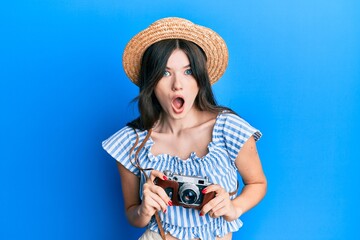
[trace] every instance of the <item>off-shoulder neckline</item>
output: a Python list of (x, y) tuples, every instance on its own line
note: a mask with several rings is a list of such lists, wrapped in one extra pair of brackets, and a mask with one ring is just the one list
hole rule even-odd
[[(155, 142), (152, 138), (151, 135), (149, 138), (147, 142), (144, 147), (148, 150), (148, 155), (150, 159), (150, 160), (163, 158), (172, 159), (180, 162), (185, 164), (191, 162), (191, 160), (193, 160), (200, 161), (205, 159), (210, 155), (210, 151), (211, 147), (215, 144), (214, 141), (215, 131), (216, 127), (219, 123), (219, 120), (221, 116), (225, 113), (227, 113), (228, 112), (224, 111), (218, 114), (215, 119), (215, 122), (213, 126), (211, 140), (208, 144), (207, 147), (208, 151), (204, 156), (200, 157), (194, 151), (190, 153), (188, 158), (184, 159), (181, 158), (175, 155), (173, 155), (165, 153), (161, 153), (156, 155), (152, 154), (151, 149)], [(148, 133), (148, 130), (145, 130), (146, 134)]]

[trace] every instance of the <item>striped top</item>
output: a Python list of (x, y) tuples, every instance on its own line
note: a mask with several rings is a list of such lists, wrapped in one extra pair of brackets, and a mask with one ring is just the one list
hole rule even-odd
[[(169, 170), (174, 173), (190, 176), (207, 176), (210, 182), (219, 184), (229, 192), (236, 190), (237, 184), (237, 169), (235, 164), (235, 160), (244, 143), (253, 135), (256, 141), (261, 137), (261, 133), (240, 117), (234, 114), (227, 112), (222, 112), (217, 117), (213, 129), (211, 142), (208, 145), (208, 153), (204, 156), (200, 158), (194, 152), (185, 160), (178, 157), (167, 154), (161, 154), (154, 156), (151, 152), (151, 148), (154, 143), (150, 137), (143, 148), (140, 152), (138, 157), (142, 168), (152, 168), (160, 171)], [(243, 224), (240, 219), (229, 222), (225, 220), (221, 217), (217, 218), (210, 218), (207, 213), (205, 216), (199, 216), (199, 211), (194, 209), (177, 206), (168, 207), (166, 214), (161, 211), (159, 213), (163, 225), (164, 231), (179, 239), (191, 239), (195, 238), (206, 239), (214, 239), (217, 237), (222, 237), (228, 233), (237, 231)], [(136, 130), (139, 136), (139, 142), (130, 156), (129, 153), (135, 142), (136, 138), (136, 134), (132, 128), (126, 126), (113, 135), (102, 143), (103, 147), (106, 151), (126, 168), (141, 178), (140, 185), (140, 196), (142, 199), (142, 186), (145, 182), (145, 178), (135, 166), (131, 163), (130, 159), (134, 160), (134, 155), (137, 149), (147, 134), (147, 131)], [(154, 231), (159, 231), (154, 216), (147, 227)], [(234, 194), (231, 199), (236, 198)]]

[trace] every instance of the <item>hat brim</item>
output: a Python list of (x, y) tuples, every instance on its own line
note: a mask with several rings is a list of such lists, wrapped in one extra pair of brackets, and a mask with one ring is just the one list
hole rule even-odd
[(204, 27), (193, 23), (185, 19), (173, 17), (169, 18), (164, 18), (157, 21), (150, 25), (150, 26), (133, 37), (126, 46), (123, 55), (123, 67), (127, 75), (134, 84), (138, 85), (138, 80), (141, 62), (144, 53), (149, 46), (156, 42), (167, 39), (182, 39), (194, 42), (205, 51), (207, 59), (207, 67), (211, 85), (212, 84), (219, 80), (224, 73), (228, 64), (228, 50), (224, 40), (215, 32), (209, 28)]

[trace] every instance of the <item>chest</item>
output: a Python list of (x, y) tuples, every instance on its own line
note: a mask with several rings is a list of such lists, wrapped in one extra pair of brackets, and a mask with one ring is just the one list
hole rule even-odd
[(198, 157), (204, 157), (208, 152), (208, 146), (212, 139), (212, 127), (205, 127), (203, 128), (194, 129), (182, 132), (181, 134), (177, 135), (158, 133), (153, 132), (152, 137), (154, 144), (152, 147), (151, 151), (153, 155), (166, 154), (173, 156), (177, 156), (184, 160), (188, 158), (192, 152), (195, 152)]

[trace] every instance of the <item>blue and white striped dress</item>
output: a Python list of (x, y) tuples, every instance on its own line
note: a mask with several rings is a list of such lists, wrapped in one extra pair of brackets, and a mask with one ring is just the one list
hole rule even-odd
[[(234, 114), (227, 112), (223, 112), (218, 115), (212, 133), (212, 140), (208, 146), (208, 153), (204, 156), (200, 158), (194, 152), (190, 154), (189, 158), (185, 160), (180, 159), (179, 157), (166, 154), (162, 154), (155, 156), (151, 153), (151, 148), (154, 143), (150, 137), (147, 142), (139, 154), (140, 164), (142, 168), (152, 168), (160, 171), (169, 170), (174, 173), (191, 176), (207, 176), (210, 182), (218, 184), (225, 188), (229, 192), (236, 190), (237, 184), (237, 169), (235, 164), (235, 160), (244, 143), (253, 135), (256, 141), (261, 137), (261, 133), (240, 117)], [(214, 239), (217, 237), (222, 237), (228, 233), (237, 231), (242, 225), (241, 219), (228, 222), (221, 217), (217, 218), (210, 218), (207, 213), (205, 216), (199, 216), (199, 211), (189, 208), (185, 208), (178, 206), (168, 207), (167, 213), (159, 212), (163, 225), (164, 231), (179, 239), (191, 239), (195, 238), (206, 239)], [(145, 178), (136, 167), (131, 164), (130, 159), (134, 159), (134, 154), (137, 149), (147, 134), (147, 131), (136, 130), (139, 136), (139, 143), (130, 157), (129, 153), (135, 142), (136, 136), (133, 129), (126, 126), (103, 142), (103, 148), (126, 168), (141, 178), (140, 191), (140, 195), (142, 199), (142, 186), (145, 182)], [(158, 231), (158, 227), (154, 217), (149, 223), (148, 228), (153, 231)], [(232, 199), (237, 196), (233, 195)]]

